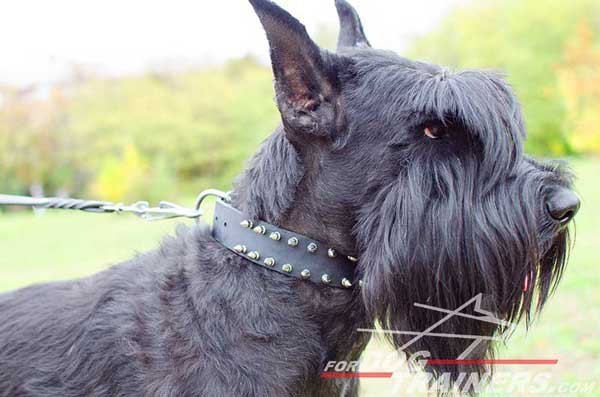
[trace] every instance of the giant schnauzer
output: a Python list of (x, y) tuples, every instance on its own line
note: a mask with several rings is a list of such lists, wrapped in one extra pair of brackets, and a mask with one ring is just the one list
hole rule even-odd
[[(320, 375), (329, 360), (358, 360), (371, 335), (357, 330), (379, 324), (383, 329), (423, 331), (447, 314), (422, 310), (416, 302), (452, 311), (479, 294), (485, 297), (485, 309), (504, 321), (530, 320), (541, 309), (563, 273), (569, 246), (567, 226), (579, 207), (569, 172), (560, 164), (537, 161), (523, 154), (525, 131), (521, 110), (511, 88), (498, 74), (480, 71), (451, 72), (436, 65), (411, 60), (370, 47), (356, 11), (343, 0), (336, 0), (341, 26), (336, 54), (319, 48), (296, 19), (269, 0), (251, 0), (269, 41), (281, 126), (265, 141), (234, 186), (229, 198), (218, 200), (213, 225), (182, 228), (157, 249), (87, 278), (28, 287), (0, 296), (0, 394), (8, 396), (156, 395), (161, 396), (304, 396), (357, 395), (357, 378), (326, 379)], [(478, 361), (494, 354), (489, 340), (473, 347), (468, 339), (423, 338), (407, 347), (411, 335), (389, 333), (391, 344), (408, 352), (427, 351), (433, 359), (455, 359), (467, 350), (474, 364), (425, 366), (435, 377), (448, 372), (456, 382), (459, 372), (484, 373), (490, 369)], [(503, 332), (504, 324), (478, 321), (475, 315), (450, 318), (435, 330), (443, 333), (492, 336)]]

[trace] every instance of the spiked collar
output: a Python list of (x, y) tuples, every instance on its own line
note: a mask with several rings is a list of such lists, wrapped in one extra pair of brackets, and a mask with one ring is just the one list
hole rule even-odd
[(306, 281), (337, 288), (352, 288), (354, 281), (354, 265), (357, 259), (351, 256), (347, 256), (337, 253), (334, 249), (309, 238), (261, 221), (254, 224), (249, 218), (222, 199), (217, 199), (215, 208), (212, 229), (212, 235), (221, 244), (238, 255), (251, 262), (267, 269)]

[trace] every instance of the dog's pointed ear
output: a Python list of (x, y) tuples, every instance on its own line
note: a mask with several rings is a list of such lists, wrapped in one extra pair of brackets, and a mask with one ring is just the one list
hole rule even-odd
[(357, 46), (370, 47), (370, 44), (364, 32), (360, 18), (356, 10), (346, 0), (337, 0), (335, 1), (340, 23), (340, 31), (337, 46), (338, 50), (343, 47), (352, 47)]
[(319, 48), (310, 38), (304, 26), (287, 12), (269, 0), (250, 0), (263, 26), (269, 42), (272, 66), (275, 78), (275, 87), (278, 105), (287, 134), (296, 137), (308, 134), (324, 136), (332, 133), (335, 129), (338, 92), (337, 65), (337, 56)]

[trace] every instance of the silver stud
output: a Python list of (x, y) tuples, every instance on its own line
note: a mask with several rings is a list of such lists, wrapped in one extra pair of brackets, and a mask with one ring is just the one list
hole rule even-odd
[(247, 254), (247, 255), (250, 259), (254, 260), (258, 260), (260, 257), (260, 255), (258, 251), (252, 251)]
[(310, 253), (315, 253), (317, 251), (318, 247), (315, 243), (312, 242), (308, 244), (307, 249)]
[(361, 287), (363, 286), (363, 281), (361, 280), (360, 279), (358, 283), (360, 288)]
[(310, 271), (311, 270), (305, 269), (303, 270), (302, 270), (300, 274), (303, 279), (309, 279), (311, 274)]
[(274, 258), (269, 257), (264, 259), (264, 263), (266, 266), (273, 267), (275, 265), (275, 261)]
[(281, 238), (281, 234), (278, 232), (272, 232), (271, 234), (270, 232), (269, 238), (275, 241), (279, 241)]
[(330, 284), (332, 280), (330, 276), (327, 274), (323, 274), (321, 277), (321, 279), (322, 283), (326, 284)]
[(261, 225), (260, 225), (253, 228), (253, 231), (258, 234), (264, 234), (266, 233), (266, 229), (265, 226)]
[(342, 286), (346, 288), (350, 288), (352, 285), (352, 283), (347, 278), (343, 278), (341, 282)]
[(299, 241), (296, 237), (292, 237), (288, 239), (287, 244), (292, 247), (296, 247), (299, 243)]
[(293, 269), (293, 266), (290, 264), (284, 264), (282, 267), (282, 271), (286, 272), (287, 273), (291, 273)]
[(240, 225), (245, 228), (252, 228), (253, 226), (253, 222), (250, 220), (244, 220), (240, 222)]
[(353, 256), (347, 256), (348, 260), (350, 260), (352, 262), (357, 262), (358, 260), (359, 259)]
[(238, 253), (246, 253), (247, 248), (246, 247), (245, 245), (237, 245), (233, 247), (233, 250)]
[(336, 251), (332, 248), (329, 248), (327, 252), (328, 256), (328, 257), (333, 258), (337, 256), (337, 255)]

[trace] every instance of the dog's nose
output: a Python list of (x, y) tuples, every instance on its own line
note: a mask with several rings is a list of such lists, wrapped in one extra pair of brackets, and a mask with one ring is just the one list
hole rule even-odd
[(553, 191), (549, 196), (546, 204), (548, 212), (552, 218), (561, 222), (562, 223), (567, 223), (573, 218), (579, 209), (580, 205), (580, 198), (572, 191), (565, 188), (561, 188)]

